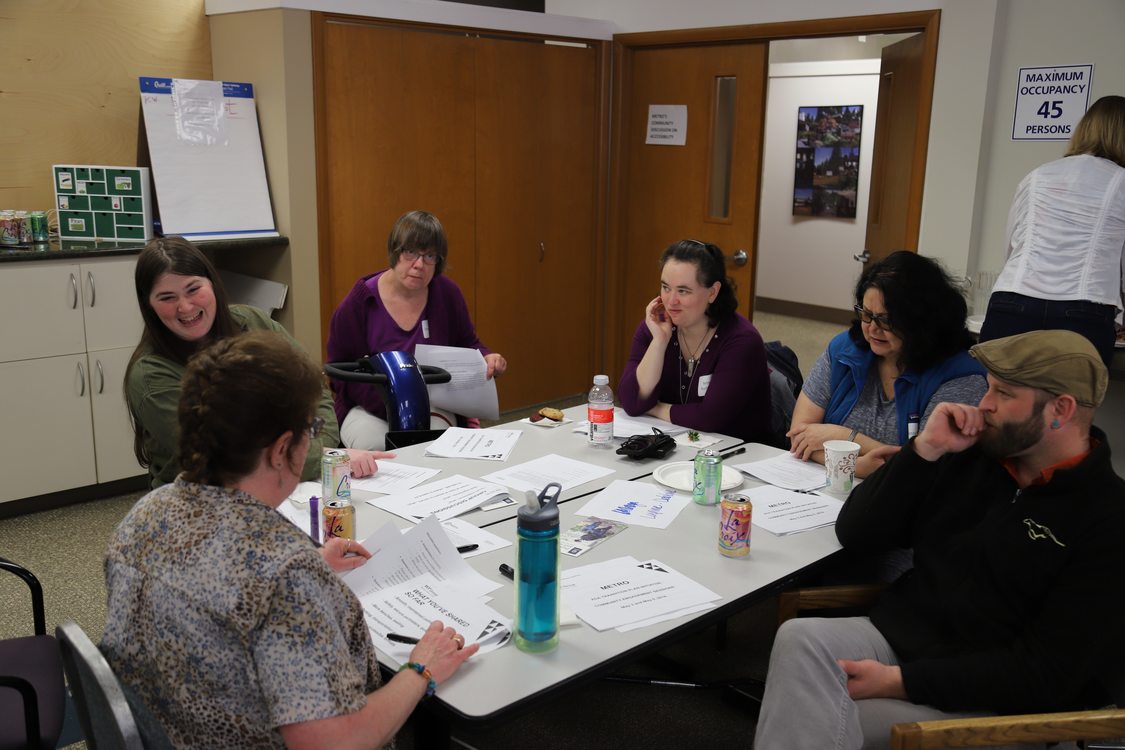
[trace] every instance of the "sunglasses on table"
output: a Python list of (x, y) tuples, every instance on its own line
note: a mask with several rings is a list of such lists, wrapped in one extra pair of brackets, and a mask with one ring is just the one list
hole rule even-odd
[(875, 314), (859, 305), (854, 305), (853, 310), (862, 323), (867, 324), (873, 324), (883, 330), (891, 330), (891, 322), (888, 314)]

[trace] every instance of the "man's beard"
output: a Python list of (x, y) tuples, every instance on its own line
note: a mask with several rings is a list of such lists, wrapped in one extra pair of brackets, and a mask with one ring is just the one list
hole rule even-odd
[(1008, 422), (998, 425), (986, 424), (977, 442), (983, 452), (992, 458), (1001, 459), (1012, 457), (1025, 451), (1039, 442), (1043, 438), (1044, 428), (1040, 408), (1033, 410), (1031, 415), (1025, 420), (1020, 422)]

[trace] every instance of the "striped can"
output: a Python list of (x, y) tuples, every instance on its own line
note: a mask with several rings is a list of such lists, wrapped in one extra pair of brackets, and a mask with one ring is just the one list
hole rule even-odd
[(720, 525), (718, 543), (718, 547), (721, 554), (728, 557), (743, 557), (748, 556), (750, 549), (750, 542), (752, 511), (752, 502), (744, 495), (729, 494), (723, 496), (720, 506)]
[(342, 449), (324, 449), (322, 460), (322, 494), (321, 501), (325, 503), (337, 498), (350, 498), (350, 482), (351, 474), (349, 453)]

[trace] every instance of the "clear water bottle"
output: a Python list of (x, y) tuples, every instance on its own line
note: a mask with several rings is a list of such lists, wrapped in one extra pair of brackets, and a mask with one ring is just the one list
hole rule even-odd
[(537, 495), (531, 491), (527, 491), (527, 503), (519, 508), (517, 514), (517, 538), (515, 584), (516, 623), (514, 636), (517, 648), (525, 652), (540, 653), (552, 650), (558, 645), (559, 617), (559, 515), (557, 502), (561, 487), (559, 483), (551, 482)]
[(595, 447), (607, 448), (611, 447), (612, 443), (614, 423), (614, 399), (607, 375), (601, 374), (593, 376), (593, 386), (588, 395), (588, 442)]

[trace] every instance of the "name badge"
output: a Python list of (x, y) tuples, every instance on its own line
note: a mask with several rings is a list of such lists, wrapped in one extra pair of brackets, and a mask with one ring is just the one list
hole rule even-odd
[(428, 320), (424, 318), (421, 322), (422, 332), (424, 338), (429, 339), (430, 337)]
[(697, 395), (700, 397), (704, 397), (709, 389), (709, 385), (711, 381), (712, 375), (706, 375), (700, 377), (698, 381)]

